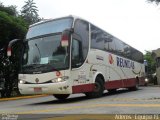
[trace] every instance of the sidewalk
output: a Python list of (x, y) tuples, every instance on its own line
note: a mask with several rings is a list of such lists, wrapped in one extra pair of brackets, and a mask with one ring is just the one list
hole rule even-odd
[(160, 85), (156, 85), (149, 83), (151, 84), (146, 85), (149, 86), (156, 87), (160, 87)]
[(45, 94), (43, 95), (36, 95), (22, 96), (16, 97), (4, 98), (0, 98), (0, 103), (2, 101), (6, 101), (15, 100), (24, 99), (35, 98), (49, 96)]

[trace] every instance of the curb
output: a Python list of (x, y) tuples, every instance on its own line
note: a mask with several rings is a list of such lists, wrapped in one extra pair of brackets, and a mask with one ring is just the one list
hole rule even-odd
[(6, 98), (0, 98), (0, 102), (3, 101), (17, 100), (24, 99), (35, 98), (49, 96), (45, 94), (43, 95), (37, 95), (23, 96), (18, 97)]
[(149, 84), (146, 86), (155, 87), (160, 87), (160, 85), (157, 85)]

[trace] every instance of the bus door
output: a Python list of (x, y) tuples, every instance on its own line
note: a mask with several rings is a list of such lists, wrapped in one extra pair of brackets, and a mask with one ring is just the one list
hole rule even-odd
[(89, 64), (85, 61), (87, 61), (87, 57), (89, 48), (89, 24), (87, 22), (78, 19), (78, 20), (75, 21), (74, 32), (72, 35), (71, 50), (71, 77), (73, 81), (73, 93), (82, 93), (88, 91), (89, 86), (86, 84), (90, 83), (89, 74), (90, 70)]

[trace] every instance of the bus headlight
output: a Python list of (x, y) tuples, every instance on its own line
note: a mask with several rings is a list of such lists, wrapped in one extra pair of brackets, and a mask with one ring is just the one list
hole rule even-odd
[(67, 76), (63, 76), (65, 77), (61, 77), (51, 80), (53, 83), (63, 82), (67, 80), (69, 77)]
[(145, 82), (148, 82), (148, 78), (145, 78)]
[(23, 80), (19, 80), (20, 85), (21, 84), (25, 84), (27, 82)]

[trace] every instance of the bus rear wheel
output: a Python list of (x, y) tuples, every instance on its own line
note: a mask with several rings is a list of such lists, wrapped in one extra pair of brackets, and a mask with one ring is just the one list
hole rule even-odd
[(139, 89), (139, 79), (137, 78), (135, 86), (129, 88), (130, 91), (135, 91)]
[(68, 98), (70, 94), (55, 94), (53, 95), (56, 99), (60, 100), (64, 100)]
[(103, 95), (104, 87), (103, 81), (101, 77), (97, 77), (95, 83), (94, 91), (92, 92), (85, 93), (85, 95), (89, 98), (97, 98), (102, 96)]

